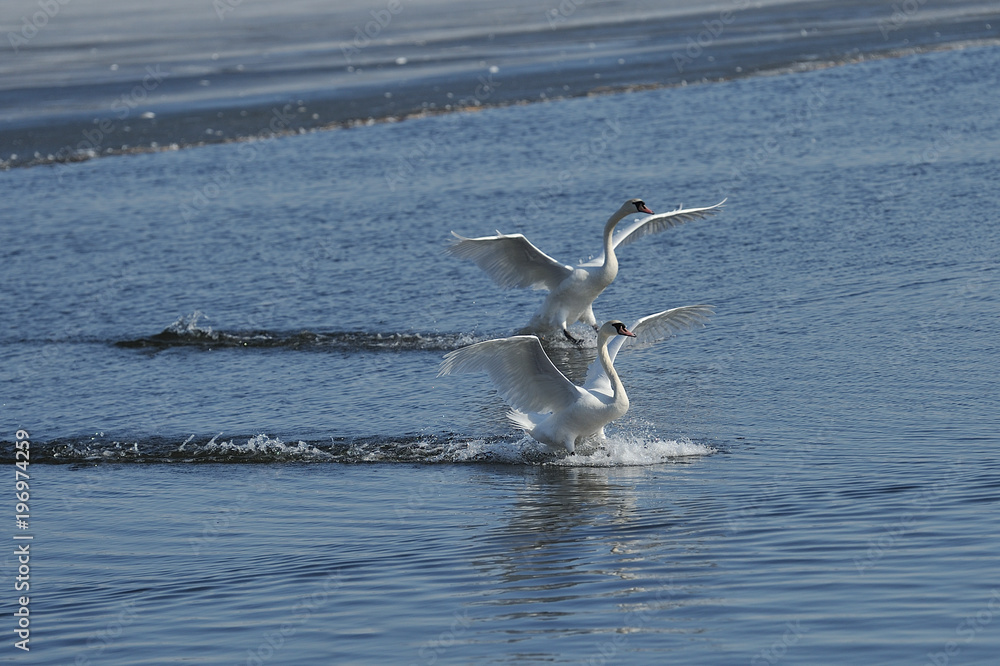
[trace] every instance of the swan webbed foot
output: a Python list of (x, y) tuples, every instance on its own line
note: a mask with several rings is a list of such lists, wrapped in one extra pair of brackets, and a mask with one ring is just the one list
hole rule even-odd
[(573, 343), (578, 346), (582, 346), (583, 340), (575, 337), (569, 333), (567, 329), (564, 328), (562, 331), (564, 336)]

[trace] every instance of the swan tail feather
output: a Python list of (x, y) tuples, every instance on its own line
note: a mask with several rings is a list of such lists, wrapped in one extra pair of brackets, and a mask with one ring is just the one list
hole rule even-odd
[(529, 433), (534, 429), (537, 424), (533, 419), (531, 415), (515, 410), (511, 410), (506, 415), (509, 421), (519, 428), (523, 429), (527, 433)]

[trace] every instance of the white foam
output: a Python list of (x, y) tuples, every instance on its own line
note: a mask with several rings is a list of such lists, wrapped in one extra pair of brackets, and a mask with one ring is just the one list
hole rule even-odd
[(578, 449), (574, 454), (555, 460), (550, 464), (574, 466), (640, 466), (660, 464), (682, 457), (695, 457), (713, 454), (715, 450), (709, 446), (694, 442), (686, 438), (678, 440), (665, 440), (654, 437), (622, 433), (609, 435), (601, 447), (592, 450)]
[[(395, 445), (368, 441), (352, 444), (346, 454), (349, 462), (385, 462), (418, 460), (431, 463), (493, 462), (502, 464), (598, 467), (641, 466), (661, 464), (681, 458), (709, 455), (715, 452), (711, 447), (685, 439), (663, 440), (651, 435), (629, 432), (612, 434), (599, 446), (580, 446), (574, 454), (566, 455), (534, 440), (527, 436), (446, 440), (430, 437)], [(304, 441), (286, 443), (276, 437), (260, 434), (245, 439), (239, 438), (224, 440), (221, 432), (204, 443), (193, 442), (191, 436), (176, 449), (195, 458), (202, 457), (227, 460), (320, 461), (337, 461), (345, 459), (345, 451), (328, 452)], [(408, 451), (401, 451), (398, 446), (404, 446)]]
[(600, 447), (582, 447), (569, 456), (553, 452), (546, 446), (526, 436), (518, 440), (466, 440), (449, 447), (436, 457), (435, 461), (464, 462), (486, 460), (511, 464), (541, 464), (563, 466), (613, 467), (618, 466), (642, 466), (660, 464), (684, 457), (696, 457), (716, 453), (712, 447), (686, 439), (674, 440), (665, 440), (646, 435), (619, 433), (608, 437)]
[[(264, 456), (271, 457), (276, 460), (287, 459), (327, 459), (332, 456), (303, 441), (287, 444), (278, 438), (272, 438), (265, 434), (259, 434), (250, 438), (244, 443), (237, 443), (233, 440), (218, 442), (221, 433), (203, 445), (196, 445), (187, 449), (196, 455), (200, 453), (225, 454), (236, 456)], [(179, 450), (184, 450), (188, 442), (184, 443)]]

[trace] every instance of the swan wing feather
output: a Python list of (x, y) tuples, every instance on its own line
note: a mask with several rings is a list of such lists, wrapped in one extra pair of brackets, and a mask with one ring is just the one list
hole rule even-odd
[[(612, 238), (612, 245), (615, 249), (633, 242), (644, 236), (660, 232), (694, 220), (706, 218), (717, 213), (727, 199), (712, 206), (695, 208), (679, 208), (666, 213), (656, 214), (640, 218), (626, 225), (617, 228)], [(581, 266), (599, 266), (604, 264), (605, 256), (603, 252), (597, 257), (581, 264)]]
[[(686, 329), (704, 326), (714, 311), (710, 305), (694, 305), (674, 308), (640, 318), (630, 328), (636, 337), (617, 336), (609, 342), (608, 353), (612, 364), (623, 345), (632, 340), (634, 345), (653, 344)], [(584, 389), (611, 392), (610, 380), (599, 361), (595, 361), (590, 365)]]
[(438, 376), (462, 372), (487, 372), (502, 398), (512, 407), (520, 412), (539, 413), (559, 411), (573, 404), (579, 397), (581, 389), (576, 386), (559, 371), (546, 354), (538, 338), (532, 335), (523, 335), (481, 342), (447, 353), (440, 365)]
[(553, 290), (574, 271), (573, 267), (557, 261), (540, 250), (521, 234), (499, 234), (495, 236), (467, 238), (452, 232), (456, 239), (447, 249), (450, 254), (459, 258), (472, 260), (492, 279), (503, 288), (532, 288)]

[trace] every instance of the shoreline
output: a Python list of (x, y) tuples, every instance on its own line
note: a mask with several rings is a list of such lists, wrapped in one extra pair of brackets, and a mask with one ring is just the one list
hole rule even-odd
[[(159, 152), (209, 145), (260, 140), (277, 137), (403, 121), (432, 116), (551, 101), (811, 71), (870, 60), (903, 57), (925, 53), (1000, 45), (1000, 36), (959, 39), (934, 30), (933, 23), (916, 26), (900, 26), (897, 45), (867, 50), (855, 47), (822, 59), (815, 54), (817, 38), (804, 35), (792, 46), (779, 41), (779, 46), (766, 48), (757, 39), (718, 45), (711, 56), (700, 47), (688, 52), (660, 48), (651, 54), (632, 54), (629, 68), (606, 67), (595, 73), (594, 57), (582, 68), (580, 59), (548, 66), (485, 66), (484, 61), (464, 63), (465, 68), (446, 77), (428, 67), (422, 77), (384, 82), (367, 81), (351, 88), (285, 95), (260, 95), (255, 102), (237, 97), (199, 109), (177, 105), (170, 110), (130, 102), (124, 94), (118, 98), (118, 116), (83, 114), (59, 124), (4, 130), (5, 157), (0, 154), (0, 170), (82, 162), (101, 157)], [(146, 75), (141, 86), (171, 77)], [(838, 48), (850, 47), (851, 40), (839, 36)], [(859, 33), (850, 35), (856, 43), (870, 34)], [(457, 96), (448, 89), (467, 91)], [(953, 24), (961, 34), (964, 24)], [(981, 16), (968, 21), (983, 23)], [(566, 81), (560, 88), (551, 84)], [(698, 14), (696, 20), (712, 14)]]

